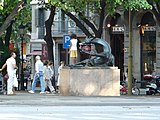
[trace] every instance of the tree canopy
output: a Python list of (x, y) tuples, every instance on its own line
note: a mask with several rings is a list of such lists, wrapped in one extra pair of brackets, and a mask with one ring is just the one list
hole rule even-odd
[[(19, 39), (19, 35), (18, 34), (19, 28), (17, 27), (21, 24), (27, 24), (27, 27), (30, 28), (31, 28), (31, 25), (28, 24), (31, 22), (31, 11), (30, 6), (29, 4), (25, 4), (26, 2), (30, 2), (30, 0), (0, 0), (0, 44), (1, 48), (0, 49), (1, 53), (0, 56), (1, 64), (3, 64), (5, 60), (8, 56), (10, 51), (9, 50), (9, 44), (10, 40), (15, 41), (15, 42), (17, 46), (17, 42)], [(15, 51), (18, 51), (18, 49), (15, 49)]]
[[(119, 7), (123, 7), (124, 10), (131, 10), (148, 9), (152, 9), (151, 3), (150, 5), (147, 1), (148, 0), (50, 0), (50, 3), (55, 6), (62, 10), (65, 14), (69, 16), (84, 33), (89, 37), (101, 37), (103, 28), (103, 22), (106, 15), (113, 15), (115, 12)], [(99, 16), (99, 22), (97, 23), (95, 23), (93, 16), (95, 15)], [(88, 30), (88, 28), (92, 28), (90, 29), (94, 32), (92, 33), (91, 34)], [(87, 12), (94, 14), (92, 16), (88, 16), (88, 14)], [(88, 10), (90, 11), (87, 11)]]
[[(5, 32), (8, 28), (12, 26), (13, 23), (14, 28), (13, 28), (14, 30), (13, 35), (14, 33), (14, 32), (18, 30), (18, 26), (23, 23), (25, 23), (25, 24), (30, 22), (31, 20), (31, 12), (30, 5), (25, 4), (24, 0), (13, 0), (15, 1), (9, 0), (1, 0), (0, 3), (1, 7), (0, 5), (0, 35), (2, 38), (2, 35), (7, 35), (7, 33)], [(27, 0), (27, 2), (30, 2), (30, 0)]]

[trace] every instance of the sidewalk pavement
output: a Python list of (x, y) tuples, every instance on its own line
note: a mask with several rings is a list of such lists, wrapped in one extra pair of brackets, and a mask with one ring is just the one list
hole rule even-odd
[[(130, 96), (126, 95), (118, 96), (62, 96), (58, 94), (39, 94), (39, 92), (34, 93), (36, 94), (31, 94), (26, 91), (17, 91), (16, 90), (17, 94), (13, 96), (1, 95), (0, 96), (0, 106), (3, 105), (8, 105), (15, 106), (19, 105), (36, 106), (110, 106), (129, 105), (127, 106), (134, 105), (138, 105), (138, 106), (150, 104), (155, 105), (160, 105), (160, 99), (159, 95), (147, 96), (148, 95)], [(150, 102), (151, 100), (152, 98), (152, 102)]]

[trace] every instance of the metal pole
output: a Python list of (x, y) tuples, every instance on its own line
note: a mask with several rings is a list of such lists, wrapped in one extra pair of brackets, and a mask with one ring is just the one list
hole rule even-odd
[(68, 49), (66, 49), (66, 62), (65, 60), (66, 65), (69, 65), (68, 58), (69, 58), (68, 55)]
[(22, 63), (21, 68), (21, 90), (24, 90), (24, 78), (23, 65), (23, 38), (24, 36), (22, 34), (21, 39), (22, 39), (21, 44), (21, 50), (22, 60), (21, 63), (22, 61), (21, 65)]
[(143, 34), (140, 34), (140, 69), (141, 73), (140, 71), (141, 75), (141, 81), (143, 81)]
[(131, 15), (131, 11), (129, 8), (129, 46), (128, 61), (128, 95), (131, 96), (132, 94), (132, 28)]

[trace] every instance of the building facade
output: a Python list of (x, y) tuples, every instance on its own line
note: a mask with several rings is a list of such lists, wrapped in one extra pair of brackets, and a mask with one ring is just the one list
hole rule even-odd
[[(57, 72), (60, 61), (65, 61), (66, 65), (67, 64), (69, 63), (68, 50), (63, 48), (63, 39), (64, 35), (69, 35), (73, 32), (77, 34), (77, 35), (80, 40), (85, 38), (86, 37), (81, 30), (77, 27), (73, 21), (59, 11), (55, 16), (54, 18), (54, 22), (52, 26), (52, 36), (54, 45), (53, 46), (54, 60), (54, 64), (56, 72)], [(46, 43), (43, 38), (44, 38), (45, 32), (45, 27), (44, 22), (48, 19), (50, 12), (49, 10), (44, 9), (45, 7), (44, 1), (42, 0), (32, 0), (30, 4), (31, 4), (32, 8), (32, 30), (30, 44), (30, 55), (32, 55), (31, 59), (32, 67), (32, 73), (34, 73), (34, 58), (36, 55), (40, 55), (43, 59), (44, 55), (43, 57), (44, 50), (43, 47)], [(48, 59), (44, 59), (42, 60), (46, 60)]]
[[(154, 15), (151, 11), (137, 11), (132, 13), (132, 51), (132, 59), (133, 63), (132, 67), (133, 75), (136, 79), (141, 80), (143, 75), (150, 74), (160, 74), (160, 28), (156, 19)], [(110, 45), (112, 49), (112, 52), (115, 57), (115, 64), (121, 71), (121, 80), (123, 79), (123, 75), (124, 71), (128, 68), (128, 59), (129, 37), (129, 32), (128, 28), (129, 28), (128, 12), (125, 12), (121, 9), (116, 12), (115, 17), (106, 16), (103, 27), (103, 37)], [(82, 40), (86, 37), (80, 29), (76, 27), (75, 23), (59, 11), (56, 15), (54, 21), (52, 32), (53, 42), (54, 43), (53, 50), (54, 56), (55, 69), (57, 69), (60, 61), (65, 61), (68, 65), (68, 50), (63, 48), (63, 36), (71, 33), (72, 32), (76, 33), (79, 39)], [(32, 22), (31, 45), (31, 53), (34, 51), (42, 51), (42, 44), (46, 44), (43, 38), (45, 34), (45, 30), (44, 21), (47, 20), (50, 12), (43, 9), (44, 4), (37, 0), (32, 0), (31, 4), (32, 6)]]
[[(160, 39), (160, 28), (158, 24), (152, 11), (135, 11), (137, 12), (132, 12), (132, 17), (131, 15), (132, 21), (131, 23), (132, 27), (132, 62), (133, 62), (132, 66), (133, 76), (138, 80), (142, 80), (144, 75), (150, 74), (151, 75), (156, 75), (160, 74), (160, 68), (159, 70), (160, 62), (160, 56), (159, 52), (160, 44), (159, 45)], [(104, 37), (110, 44), (112, 48), (112, 51), (115, 57), (116, 63), (115, 61), (117, 67), (118, 66), (121, 70), (121, 79), (123, 79), (123, 73), (128, 67), (128, 59), (129, 39), (129, 32), (128, 27), (129, 29), (129, 24), (128, 20), (129, 16), (128, 12), (118, 11), (115, 16), (115, 18), (109, 17), (106, 16), (106, 19), (104, 23)]]

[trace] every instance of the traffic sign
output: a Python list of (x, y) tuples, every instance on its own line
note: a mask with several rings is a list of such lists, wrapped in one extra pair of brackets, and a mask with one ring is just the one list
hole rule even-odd
[(63, 48), (67, 48), (66, 49), (70, 47), (70, 42), (71, 38), (70, 35), (64, 35), (63, 38)]

